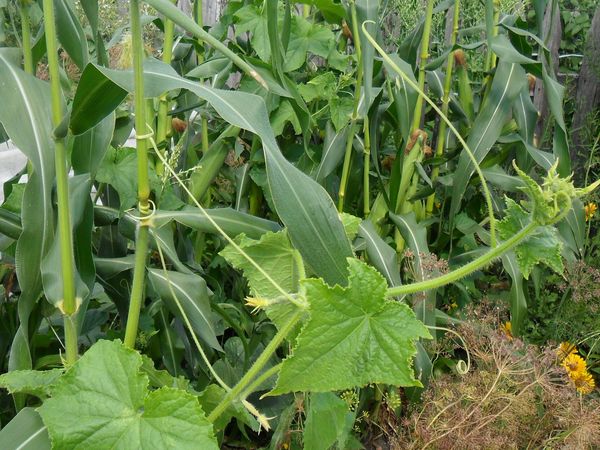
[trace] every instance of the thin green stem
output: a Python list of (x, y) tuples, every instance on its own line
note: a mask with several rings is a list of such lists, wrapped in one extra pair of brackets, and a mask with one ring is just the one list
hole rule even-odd
[(362, 55), (356, 8), (354, 0), (350, 1), (353, 32), (353, 38), (357, 60), (357, 73), (353, 114), (349, 126), (349, 132), (347, 138), (343, 165), (339, 191), (338, 196), (338, 211), (343, 212), (350, 167), (352, 152), (352, 145), (356, 129), (356, 122), (358, 118), (358, 110), (360, 102), (362, 85), (363, 71)]
[[(426, 66), (429, 55), (429, 45), (433, 13), (433, 8), (434, 0), (428, 0), (426, 10), (425, 20), (421, 46), (419, 67), (418, 84), (421, 91), (424, 91), (425, 85)], [(419, 96), (416, 103), (414, 113), (411, 131), (413, 131), (421, 127), (420, 126), (423, 103), (423, 97)]]
[[(55, 138), (55, 160), (57, 191), (58, 221), (59, 240), (61, 260), (61, 268), (63, 295), (61, 310), (64, 316), (66, 359), (67, 364), (73, 364), (77, 358), (77, 329), (75, 325), (73, 316), (77, 312), (78, 306), (75, 288), (75, 273), (71, 221), (69, 205), (68, 168), (66, 149), (63, 138)], [(52, 0), (44, 0), (43, 5), (48, 64), (50, 78), (52, 105), (52, 122), (55, 128), (61, 123), (63, 114), (62, 107), (62, 97), (59, 74), (59, 65), (54, 11)]]
[(393, 287), (387, 290), (387, 296), (392, 297), (405, 295), (417, 292), (425, 291), (438, 288), (458, 280), (485, 266), (515, 246), (528, 236), (538, 226), (536, 222), (531, 222), (517, 234), (493, 248), (483, 255), (469, 263), (459, 268), (441, 276), (431, 279), (411, 284)]
[(33, 60), (32, 54), (30, 22), (29, 11), (29, 7), (21, 0), (19, 9), (21, 22), (22, 40), (22, 49), (24, 60), (24, 70), (28, 73), (34, 75)]
[(149, 198), (150, 190), (148, 170), (148, 158), (147, 143), (148, 133), (146, 121), (143, 76), (143, 57), (144, 53), (139, 8), (139, 0), (131, 0), (130, 5), (130, 23), (132, 36), (134, 83), (135, 123), (137, 148), (138, 207), (142, 218), (140, 222), (136, 239), (135, 262), (131, 293), (124, 342), (126, 346), (134, 348), (136, 339), (140, 312), (144, 294), (145, 269), (148, 249), (149, 223), (142, 219), (150, 213), (150, 205)]
[(232, 402), (239, 398), (257, 376), (289, 334), (300, 320), (304, 312), (303, 310), (297, 309), (287, 322), (276, 334), (266, 347), (262, 353), (248, 371), (236, 385), (227, 393), (223, 399), (209, 415), (208, 420), (212, 422), (219, 418), (221, 414), (225, 411)]
[(366, 30), (363, 23), (363, 29), (365, 36), (391, 68), (402, 77), (404, 81), (416, 91), (432, 107), (453, 133), (466, 151), (471, 161), (474, 165), (475, 170), (481, 181), (482, 187), (486, 201), (490, 226), (490, 238), (492, 247), (496, 246), (496, 239), (495, 228), (496, 220), (493, 213), (493, 208), (492, 197), (479, 164), (472, 151), (464, 139), (449, 119), (441, 110), (419, 87), (419, 86), (408, 77), (377, 43), (373, 38)]
[[(452, 84), (452, 80), (454, 59), (454, 51), (449, 53), (447, 60), (446, 75), (444, 86), (444, 91), (442, 99), (442, 111), (444, 115), (448, 115), (450, 94)], [(447, 123), (443, 121), (440, 123), (436, 145), (436, 157), (440, 157), (443, 155), (446, 141), (445, 140), (447, 128)], [(460, 0), (455, 0), (455, 7), (453, 13), (453, 26), (450, 41), (451, 48), (456, 44), (458, 32), (459, 18)], [(435, 199), (435, 193), (433, 193), (427, 198), (426, 209), (426, 218), (432, 215)], [(431, 178), (432, 183), (436, 181), (439, 175), (439, 166), (435, 166), (432, 171)]]

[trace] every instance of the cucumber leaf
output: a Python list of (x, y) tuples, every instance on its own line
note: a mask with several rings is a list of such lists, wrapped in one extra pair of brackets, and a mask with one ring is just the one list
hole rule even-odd
[(206, 418), (196, 397), (182, 390), (166, 387), (152, 391), (148, 390), (149, 378), (141, 369), (143, 361), (140, 354), (123, 346), (120, 342), (103, 340), (92, 346), (68, 372), (60, 378), (51, 391), (52, 397), (44, 402), (39, 410), (55, 448), (113, 448), (118, 449), (137, 448), (218, 449), (211, 425)]
[(300, 333), (293, 354), (284, 360), (277, 384), (271, 394), (279, 394), (298, 391), (321, 392), (346, 389), (371, 383), (380, 383), (404, 386), (421, 386), (420, 382), (414, 378), (412, 359), (416, 353), (415, 339), (431, 337), (425, 326), (415, 318), (414, 314), (407, 305), (386, 299), (387, 282), (375, 269), (354, 258), (348, 258), (349, 270), (349, 285), (345, 288), (338, 286), (330, 287), (318, 278), (301, 281), (310, 305), (310, 318)]

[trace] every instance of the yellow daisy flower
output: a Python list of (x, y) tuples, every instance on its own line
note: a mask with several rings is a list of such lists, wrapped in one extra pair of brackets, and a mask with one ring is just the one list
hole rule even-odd
[(586, 362), (582, 357), (574, 353), (572, 353), (565, 357), (561, 364), (565, 369), (570, 376), (574, 373), (578, 373), (587, 372)]
[(594, 390), (595, 386), (595, 382), (591, 374), (586, 370), (582, 372), (573, 373), (573, 375), (570, 374), (570, 378), (574, 384), (578, 392), (585, 395), (590, 393)]
[(577, 347), (573, 344), (567, 341), (565, 341), (560, 344), (557, 350), (557, 354), (559, 361), (563, 361), (566, 357), (570, 355), (578, 352)]
[(595, 389), (595, 382), (591, 374), (588, 372), (586, 362), (582, 357), (573, 352), (565, 357), (561, 365), (566, 371), (568, 375), (578, 392), (582, 394), (589, 394)]
[(510, 321), (508, 321), (503, 324), (500, 325), (500, 328), (504, 333), (509, 340), (512, 340), (513, 338), (512, 329), (512, 325)]
[(594, 216), (597, 210), (597, 205), (591, 202), (584, 206), (585, 218), (585, 220), (588, 221)]

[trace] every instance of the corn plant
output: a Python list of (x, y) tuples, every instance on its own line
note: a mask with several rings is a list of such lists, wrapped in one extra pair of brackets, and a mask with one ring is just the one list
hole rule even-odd
[[(0, 376), (0, 385), (13, 395), (16, 415), (0, 433), (0, 440), (20, 448), (210, 448), (252, 438), (275, 449), (292, 441), (289, 431), (300, 415), (306, 418), (303, 435), (292, 442), (307, 448), (352, 448), (359, 443), (352, 430), (359, 409), (349, 409), (338, 392), (354, 392), (377, 410), (388, 387), (401, 387), (414, 400), (433, 372), (426, 342), (454, 319), (441, 311), (445, 296), (467, 298), (473, 278), (497, 262), (511, 280), (508, 296), (515, 335), (527, 312), (526, 281), (540, 276), (543, 265), (561, 274), (564, 258), (574, 259), (584, 249), (583, 198), (599, 183), (578, 189), (571, 182), (561, 88), (552, 73), (546, 45), (515, 16), (503, 15), (493, 1), (486, 2), (485, 38), (461, 45), (461, 2), (427, 2), (425, 17), (393, 51), (382, 48), (380, 4), (372, 0), (293, 2), (258, 1), (230, 2), (219, 24), (204, 28), (199, 1), (191, 18), (168, 0), (146, 0), (158, 15), (143, 16), (139, 0), (129, 2), (129, 27), (107, 42), (98, 29), (98, 2), (80, 2), (86, 18), (79, 17), (71, 0), (43, 1), (45, 60), (28, 18), (39, 4), (18, 1), (23, 37), (20, 48), (0, 48), (0, 83), (5, 94), (0, 116), (3, 132), (28, 158), (27, 183), (6, 182), (7, 199), (0, 210), (3, 262), (15, 268), (18, 286), (7, 351), (7, 373)], [(530, 98), (528, 73), (543, 80), (554, 117), (554, 144), (551, 150), (536, 148), (533, 133), (538, 115)], [(437, 44), (440, 57), (430, 58), (432, 20), (452, 10), (449, 42)], [(153, 22), (165, 33), (161, 54), (148, 54), (142, 30)], [(484, 73), (469, 72), (468, 54), (481, 51), (486, 59)], [(430, 252), (449, 260), (447, 271), (426, 263)], [(33, 69), (41, 60), (48, 79), (35, 78)], [(258, 431), (274, 429), (266, 441)]]

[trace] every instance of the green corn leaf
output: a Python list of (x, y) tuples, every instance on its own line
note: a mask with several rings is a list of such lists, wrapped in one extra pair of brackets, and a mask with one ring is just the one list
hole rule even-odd
[[(277, 213), (286, 226), (293, 244), (301, 253), (307, 266), (329, 283), (344, 284), (347, 276), (345, 258), (352, 256), (352, 249), (344, 233), (343, 227), (331, 198), (321, 186), (285, 159), (278, 146), (269, 123), (264, 101), (259, 97), (251, 94), (213, 89), (182, 78), (168, 65), (155, 61), (148, 61), (145, 67), (145, 92), (148, 97), (158, 97), (165, 91), (177, 89), (187, 89), (210, 103), (221, 117), (231, 124), (257, 134), (261, 139), (264, 151), (268, 181)], [(87, 126), (92, 126), (108, 113), (104, 105), (103, 110), (95, 113), (88, 109), (94, 102), (95, 97), (111, 98), (113, 109), (122, 101), (122, 93), (133, 91), (133, 79), (131, 71), (116, 71), (89, 64), (81, 79), (88, 77), (102, 87), (102, 91), (82, 92), (78, 104), (93, 117), (82, 117), (82, 112), (76, 108), (77, 92), (75, 97), (70, 127), (83, 133)]]
[(15, 49), (0, 49), (0, 90), (11, 95), (6, 95), (0, 108), (0, 121), (9, 137), (31, 162), (32, 170), (23, 196), (21, 212), (22, 232), (18, 241), (15, 258), (17, 277), (21, 286), (26, 286), (19, 299), (19, 318), (20, 324), (13, 340), (9, 362), (9, 370), (31, 368), (31, 358), (29, 350), (29, 333), (28, 329), (29, 317), (42, 290), (42, 281), (40, 269), (41, 260), (48, 250), (54, 235), (54, 223), (52, 197), (54, 178), (54, 156), (52, 135), (50, 90), (48, 84), (29, 75), (19, 68), (20, 52)]
[(532, 144), (533, 142), (535, 127), (538, 117), (538, 113), (533, 103), (529, 94), (529, 86), (526, 78), (523, 82), (523, 86), (513, 106), (513, 116), (519, 126), (519, 133), (527, 144)]
[[(181, 273), (172, 271), (165, 271), (161, 269), (148, 269), (149, 279), (157, 293), (174, 316), (182, 318), (182, 314), (177, 304), (177, 300), (190, 321), (193, 331), (205, 342), (215, 349), (222, 350), (216, 336), (213, 317), (210, 306), (210, 292), (204, 279), (198, 275)], [(177, 299), (173, 298), (169, 285), (172, 289)]]
[[(281, 226), (275, 222), (264, 219), (229, 208), (206, 209), (205, 212), (213, 219), (228, 236), (233, 237), (243, 233), (249, 237), (257, 239), (261, 237), (264, 233), (277, 231), (281, 229)], [(181, 224), (200, 231), (210, 233), (217, 233), (217, 231), (211, 222), (197, 208), (189, 207), (180, 211), (173, 211), (157, 210), (153, 217), (153, 221), (156, 227), (161, 227), (173, 220)]]
[(397, 252), (384, 241), (377, 233), (372, 223), (365, 219), (360, 225), (358, 235), (365, 240), (367, 254), (372, 265), (377, 268), (382, 275), (387, 279), (389, 286), (398, 286), (402, 284), (401, 282), (397, 257)]
[(415, 213), (411, 211), (410, 213), (398, 215), (390, 213), (390, 218), (398, 228), (401, 234), (414, 254), (415, 268), (416, 273), (419, 279), (424, 279), (425, 273), (423, 267), (422, 258), (429, 253), (427, 242), (427, 229), (421, 224), (417, 224)]
[[(553, 226), (541, 226), (536, 229), (534, 233), (516, 247), (514, 251), (516, 256), (519, 267), (525, 279), (528, 279), (533, 267), (539, 263), (545, 264), (561, 275), (564, 269), (561, 255), (562, 243), (557, 231)], [(498, 230), (501, 238), (505, 240), (511, 238), (525, 227), (531, 220), (531, 215), (527, 212), (512, 199), (506, 198), (507, 209), (505, 218), (498, 222)]]
[(96, 36), (98, 31), (98, 10), (99, 2), (96, 0), (83, 0), (80, 2), (86, 17), (91, 27), (93, 36)]
[(564, 120), (563, 101), (565, 89), (560, 83), (559, 84), (547, 70), (545, 65), (543, 65), (542, 74), (544, 93), (547, 99), (550, 110), (555, 120), (556, 124), (554, 128), (553, 151), (554, 155), (559, 159), (558, 173), (564, 177), (568, 176), (571, 171), (571, 167), (567, 137), (566, 125)]
[[(418, 96), (415, 90), (407, 84), (403, 77), (400, 77), (396, 72), (392, 70), (384, 63), (387, 68), (387, 72), (394, 77), (395, 83), (392, 89), (392, 93), (394, 98), (394, 104), (399, 127), (404, 142), (408, 142), (414, 109)], [(396, 54), (389, 55), (397, 66), (398, 65), (407, 76), (417, 85), (417, 81), (414, 76), (412, 68), (407, 62), (403, 60)]]
[[(505, 172), (503, 168), (498, 165), (494, 165), (492, 168), (484, 169), (482, 171), (487, 181), (499, 187), (505, 191), (512, 192), (520, 192), (525, 185), (522, 179), (518, 177), (509, 175)], [(458, 221), (457, 226), (458, 228)]]
[(89, 56), (89, 52), (87, 44), (87, 38), (72, 4), (69, 0), (54, 0), (56, 27), (59, 41), (81, 71), (88, 62)]
[(133, 254), (127, 256), (118, 258), (102, 258), (98, 257), (94, 259), (96, 268), (100, 277), (107, 279), (125, 271), (133, 269), (135, 262), (135, 258)]
[(431, 337), (424, 325), (417, 320), (408, 306), (400, 303), (386, 300), (387, 282), (377, 271), (356, 259), (348, 258), (349, 284), (347, 288), (338, 286), (330, 287), (321, 280), (309, 279), (302, 282), (310, 307), (310, 319), (303, 328), (291, 355), (284, 362), (273, 394), (301, 391), (319, 392), (346, 389), (371, 383), (381, 383), (405, 386), (420, 386), (413, 373), (412, 359), (416, 353), (414, 340)]
[(575, 255), (582, 257), (586, 238), (586, 228), (584, 208), (583, 204), (580, 199), (574, 199), (572, 208), (563, 221), (559, 222), (558, 227), (559, 231), (565, 240), (565, 243), (570, 246)]
[(375, 54), (375, 50), (373, 46), (366, 38), (363, 31), (363, 25), (370, 36), (377, 37), (377, 32), (379, 17), (379, 0), (356, 0), (357, 27), (360, 36), (363, 77), (363, 82), (364, 88), (361, 94), (364, 96), (364, 102), (367, 111), (371, 105), (373, 100), (372, 96), (373, 78), (373, 67)]
[(196, 397), (181, 390), (165, 387), (152, 391), (148, 390), (149, 378), (141, 369), (143, 361), (141, 355), (134, 350), (126, 348), (119, 341), (97, 341), (53, 387), (51, 399), (45, 401), (39, 410), (55, 448), (138, 449), (165, 448), (190, 449), (218, 449), (211, 425), (205, 417)]
[(349, 127), (345, 127), (337, 132), (333, 128), (330, 122), (328, 120), (325, 130), (325, 139), (320, 163), (314, 177), (319, 183), (330, 174), (338, 167), (344, 155), (346, 141), (349, 130)]
[(506, 35), (498, 35), (490, 37), (491, 48), (503, 62), (521, 64), (536, 64), (538, 62), (520, 53), (512, 44)]
[[(80, 319), (85, 310), (85, 302), (95, 279), (95, 271), (91, 251), (91, 216), (92, 208), (87, 206), (91, 203), (89, 191), (91, 184), (89, 176), (85, 174), (72, 177), (68, 179), (69, 191), (69, 209), (71, 213), (71, 227), (75, 233), (81, 224), (89, 231), (87, 242), (75, 242), (75, 252), (73, 257), (78, 256), (79, 262), (83, 262), (87, 277), (85, 282), (79, 270), (75, 270), (74, 277), (76, 298), (83, 303), (84, 307), (79, 309)], [(63, 292), (62, 273), (56, 269), (61, 266), (61, 256), (60, 241), (57, 230), (56, 235), (47, 253), (41, 262), (41, 268), (44, 293), (47, 300), (56, 307), (60, 307), (64, 297)], [(81, 240), (86, 240), (84, 235)]]
[[(500, 62), (493, 80), (490, 92), (481, 110), (475, 119), (470, 133), (467, 142), (477, 161), (481, 163), (500, 136), (502, 129), (510, 114), (515, 100), (521, 90), (522, 85), (521, 81), (525, 78), (525, 72), (519, 65)], [(453, 187), (450, 215), (451, 221), (458, 211), (468, 183), (475, 170), (473, 163), (464, 149), (461, 154), (457, 168), (453, 176)]]
[(177, 252), (173, 236), (173, 229), (170, 227), (154, 227), (150, 229), (150, 234), (152, 238), (150, 244), (154, 250), (158, 250), (159, 245), (167, 260), (172, 263), (175, 269), (179, 272), (186, 274), (191, 274), (192, 272), (181, 261)]
[(108, 78), (104, 76), (96, 66), (90, 64), (84, 69), (78, 84), (73, 101), (70, 118), (69, 128), (74, 135), (79, 135), (94, 127), (103, 119), (114, 111), (127, 95), (127, 91), (114, 83)]
[(22, 409), (13, 419), (0, 430), (0, 440), (3, 448), (8, 449), (39, 450), (50, 450), (51, 444), (46, 427), (37, 411), (33, 408), (28, 407)]
[(516, 256), (514, 252), (510, 252), (502, 255), (502, 260), (503, 266), (511, 278), (512, 282), (510, 296), (510, 308), (512, 332), (515, 336), (519, 336), (521, 333), (524, 321), (527, 316), (527, 301), (524, 290), (523, 281), (523, 275), (520, 271)]
[[(402, 237), (406, 242), (413, 254), (412, 258), (414, 270), (417, 280), (424, 280), (427, 274), (424, 268), (424, 259), (430, 254), (427, 242), (427, 228), (421, 223), (417, 223), (415, 213), (411, 211), (410, 213), (397, 215), (390, 213), (390, 218), (398, 228)], [(417, 318), (426, 324), (435, 326), (436, 322), (436, 290), (428, 290), (423, 297), (418, 297), (413, 303), (413, 310), (415, 311)]]
[(93, 180), (97, 171), (108, 149), (113, 136), (115, 125), (115, 114), (110, 114), (94, 127), (73, 139), (72, 147), (71, 160), (75, 174), (90, 173), (90, 176)]
[(7, 210), (3, 208), (0, 208), (0, 233), (12, 239), (18, 239), (22, 231), (22, 227), (20, 217), (19, 215)]
[(230, 69), (232, 64), (230, 60), (226, 57), (216, 56), (200, 64), (192, 69), (186, 73), (186, 77), (192, 78), (196, 78), (201, 79), (210, 78), (227, 69)]

